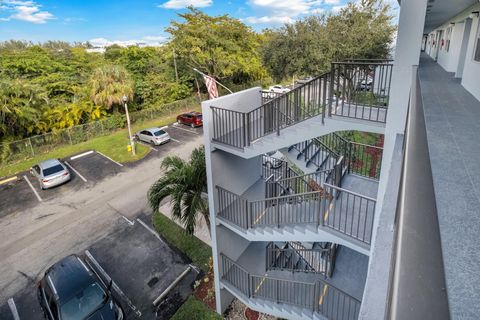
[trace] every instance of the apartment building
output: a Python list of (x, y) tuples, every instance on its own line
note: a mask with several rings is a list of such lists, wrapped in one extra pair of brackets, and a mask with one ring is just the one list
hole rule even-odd
[[(331, 71), (295, 88), (286, 94), (263, 93), (259, 86), (202, 103), (204, 125), (217, 311), (221, 314), (235, 297), (252, 309), (286, 319), (477, 319), (480, 312), (480, 254), (476, 247), (480, 221), (480, 176), (478, 138), (480, 134), (479, 5), (478, 0), (402, 0), (394, 60), (354, 60), (333, 62)], [(353, 141), (351, 132), (381, 134), (383, 138), (371, 145)]]

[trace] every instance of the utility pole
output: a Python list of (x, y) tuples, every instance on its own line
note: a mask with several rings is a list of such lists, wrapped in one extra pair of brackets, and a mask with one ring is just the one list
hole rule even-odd
[(173, 49), (173, 55), (174, 65), (175, 73), (176, 81), (178, 84), (178, 74), (177, 67), (176, 58), (175, 49)]
[(125, 95), (124, 94), (123, 99), (124, 104), (128, 130), (130, 143), (132, 154), (134, 156), (136, 155), (134, 142), (131, 130), (131, 127), (129, 115), (127, 101), (128, 101), (128, 97)]

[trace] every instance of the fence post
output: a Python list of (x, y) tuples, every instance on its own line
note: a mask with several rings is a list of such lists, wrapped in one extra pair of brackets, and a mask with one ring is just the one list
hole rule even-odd
[(70, 145), (74, 145), (73, 144), (71, 136), (70, 128), (67, 129), (67, 134), (69, 138), (70, 144)]
[(29, 143), (33, 158), (35, 155), (34, 150), (31, 142), (31, 138), (28, 138)]
[(278, 104), (277, 106), (277, 110), (276, 108), (277, 112), (277, 136), (281, 135), (280, 134), (280, 110)]

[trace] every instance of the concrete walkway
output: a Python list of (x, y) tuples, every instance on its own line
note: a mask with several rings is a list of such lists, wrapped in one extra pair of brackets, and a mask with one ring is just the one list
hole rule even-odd
[(480, 132), (480, 102), (462, 87), (459, 79), (455, 79), (452, 73), (447, 73), (429, 57), (422, 55), (419, 69), (427, 132), (428, 145), (433, 176), (447, 286), (451, 319), (479, 319), (480, 311), (480, 251), (478, 247), (480, 230), (480, 154), (479, 142)]
[[(206, 223), (204, 219), (204, 218), (199, 215), (197, 219), (197, 222), (194, 234), (195, 236), (210, 246), (211, 246), (211, 239), (209, 231)], [(181, 222), (176, 219), (172, 218), (171, 206), (170, 201), (165, 201), (160, 207), (159, 211), (183, 228), (183, 226)]]

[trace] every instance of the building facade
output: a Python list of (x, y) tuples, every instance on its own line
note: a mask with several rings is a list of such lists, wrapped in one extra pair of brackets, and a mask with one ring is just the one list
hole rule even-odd
[[(402, 0), (394, 60), (352, 60), (333, 63), (330, 71), (284, 94), (265, 93), (258, 87), (202, 102), (217, 310), (221, 314), (236, 297), (252, 309), (286, 319), (475, 319), (478, 311), (480, 277), (474, 273), (480, 266), (480, 254), (470, 252), (468, 262), (458, 248), (471, 248), (480, 220), (474, 213), (480, 198), (476, 192), (477, 182), (471, 175), (480, 154), (468, 143), (480, 128), (473, 121), (480, 113), (479, 1), (465, 0), (452, 3), (446, 0)], [(450, 219), (454, 214), (468, 220), (471, 227), (458, 234), (458, 227)], [(447, 129), (451, 126), (460, 129), (465, 121), (470, 121), (468, 134)], [(371, 144), (359, 143), (355, 137), (359, 134), (375, 138)], [(456, 208), (443, 196), (448, 192), (455, 194)], [(465, 149), (446, 146), (463, 141)], [(470, 184), (468, 191), (455, 193), (466, 183)], [(447, 112), (449, 105), (457, 111)]]

